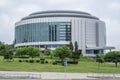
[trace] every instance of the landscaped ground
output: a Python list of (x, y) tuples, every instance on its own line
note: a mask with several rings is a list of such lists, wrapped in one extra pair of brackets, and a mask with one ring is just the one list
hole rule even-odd
[[(8, 62), (4, 61), (2, 57), (0, 57), (0, 71), (21, 71), (36, 72), (63, 72), (65, 71), (64, 66), (60, 65), (61, 64), (55, 65), (50, 64), (52, 63), (48, 63), (42, 64), (34, 62), (34, 63), (25, 62), (21, 62), (17, 61), (20, 59), (14, 59), (14, 61), (12, 62)], [(100, 65), (100, 69), (98, 71), (98, 63), (87, 60), (86, 60), (83, 59), (78, 62), (80, 63), (76, 65), (74, 64), (68, 64), (67, 68), (66, 69), (67, 72), (80, 73), (120, 73), (120, 66), (119, 64), (117, 69), (114, 64), (110, 64), (104, 63)]]

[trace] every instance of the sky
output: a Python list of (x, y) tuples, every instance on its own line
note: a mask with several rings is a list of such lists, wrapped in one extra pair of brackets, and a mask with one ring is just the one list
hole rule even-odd
[(120, 50), (120, 0), (0, 0), (0, 41), (4, 42), (8, 44), (14, 43), (13, 42), (14, 40), (15, 24), (18, 21), (20, 21), (20, 19), (34, 12), (50, 10), (75, 10), (80, 11), (87, 12), (99, 18), (106, 23), (106, 30), (107, 46), (112, 46), (116, 47), (116, 50)]

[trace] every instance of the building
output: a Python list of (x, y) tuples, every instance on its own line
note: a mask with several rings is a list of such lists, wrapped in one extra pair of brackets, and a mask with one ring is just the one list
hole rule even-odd
[(112, 47), (106, 47), (106, 28), (105, 23), (98, 18), (90, 14), (85, 12), (75, 11), (70, 11), (61, 10), (57, 11), (45, 11), (33, 13), (21, 19), (21, 21), (17, 22), (15, 25), (15, 47), (18, 48), (18, 47), (31, 46), (41, 48), (43, 51), (45, 47), (49, 48), (52, 50), (53, 50), (57, 47), (63, 46), (64, 45), (68, 45), (72, 40), (73, 44), (76, 40), (77, 41), (79, 49), (82, 50), (83, 55), (86, 56), (94, 56), (94, 54), (97, 54), (104, 53), (104, 50), (108, 49), (112, 49)]

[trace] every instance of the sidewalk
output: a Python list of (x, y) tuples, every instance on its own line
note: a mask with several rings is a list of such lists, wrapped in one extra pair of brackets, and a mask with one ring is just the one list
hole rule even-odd
[(10, 79), (19, 80), (19, 79), (22, 80), (42, 80), (40, 79), (45, 80), (89, 80), (87, 79), (92, 80), (97, 80), (101, 78), (111, 78), (109, 79), (114, 78), (119, 78), (118, 80), (120, 80), (120, 76), (120, 74), (105, 74), (91, 73), (67, 73), (53, 72), (17, 72), (13, 71), (15, 72), (11, 71), (0, 71), (0, 80)]

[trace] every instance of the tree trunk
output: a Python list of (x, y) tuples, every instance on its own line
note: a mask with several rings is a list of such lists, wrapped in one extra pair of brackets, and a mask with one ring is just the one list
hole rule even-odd
[(98, 62), (98, 72), (100, 68), (100, 62)]
[(115, 62), (115, 65), (117, 69), (117, 62)]
[(32, 61), (34, 57), (32, 55)]

